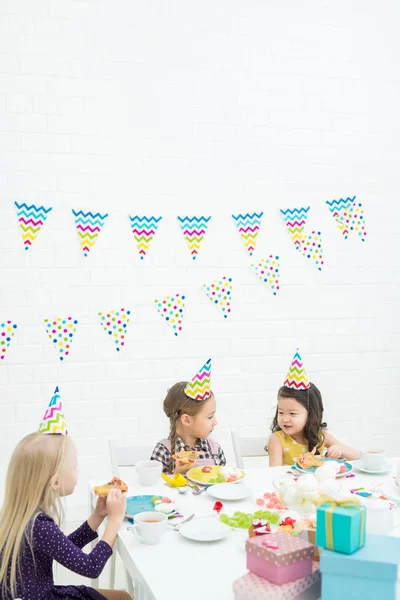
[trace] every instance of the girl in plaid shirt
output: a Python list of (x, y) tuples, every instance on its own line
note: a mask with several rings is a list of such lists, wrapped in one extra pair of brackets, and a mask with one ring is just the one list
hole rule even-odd
[(208, 384), (204, 380), (204, 369), (208, 366), (208, 375), (211, 367), (211, 360), (209, 360), (191, 382), (178, 382), (169, 389), (163, 404), (164, 411), (170, 422), (170, 436), (161, 440), (156, 444), (151, 457), (152, 460), (157, 460), (163, 464), (163, 472), (180, 473), (185, 474), (194, 464), (183, 464), (179, 459), (175, 461), (171, 456), (182, 450), (193, 450), (202, 453), (196, 461), (196, 466), (205, 465), (225, 465), (226, 461), (223, 451), (219, 444), (209, 438), (217, 423), (215, 415), (216, 409), (216, 400), (209, 386), (209, 377)]

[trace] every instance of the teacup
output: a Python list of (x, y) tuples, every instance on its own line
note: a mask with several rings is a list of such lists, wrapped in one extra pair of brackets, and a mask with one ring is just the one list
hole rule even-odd
[(385, 465), (386, 459), (386, 451), (382, 449), (376, 448), (372, 448), (365, 450), (361, 451), (361, 464), (364, 469), (372, 471), (379, 471), (383, 469)]
[(136, 471), (138, 478), (139, 483), (145, 486), (149, 486), (153, 485), (157, 483), (162, 472), (162, 465), (159, 461), (153, 460), (145, 460), (136, 462)]
[(143, 512), (135, 515), (134, 518), (133, 531), (144, 544), (156, 544), (160, 542), (162, 536), (167, 528), (167, 517), (165, 514), (158, 512)]

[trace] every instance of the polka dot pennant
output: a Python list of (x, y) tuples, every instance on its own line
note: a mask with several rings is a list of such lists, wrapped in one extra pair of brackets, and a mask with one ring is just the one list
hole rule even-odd
[(300, 244), (295, 248), (298, 250), (307, 258), (314, 262), (318, 270), (322, 270), (322, 267), (324, 263), (323, 259), (322, 244), (322, 238), (320, 232), (313, 231), (308, 235), (305, 236), (301, 239)]
[(366, 241), (367, 234), (365, 230), (365, 224), (364, 220), (363, 207), (361, 202), (356, 201), (355, 195), (353, 198), (348, 197), (344, 199), (328, 201), (326, 203), (340, 230), (346, 240), (352, 232), (357, 233), (362, 242)]
[(203, 289), (216, 308), (220, 310), (225, 320), (230, 315), (231, 311), (232, 287), (232, 278), (224, 276), (221, 280), (216, 280), (210, 284), (203, 284)]
[(270, 255), (267, 259), (261, 259), (258, 265), (253, 264), (249, 266), (258, 276), (270, 289), (275, 296), (280, 291), (279, 276), (280, 265), (279, 260), (279, 256)]
[(47, 332), (52, 342), (60, 360), (64, 361), (69, 354), (70, 347), (76, 330), (77, 320), (70, 317), (64, 318), (58, 317), (54, 320), (46, 319), (44, 320)]
[(17, 325), (10, 320), (0, 323), (0, 359), (2, 362), (5, 358), (6, 351), (10, 344), (12, 339), (15, 334), (17, 327)]
[(175, 336), (178, 336), (182, 331), (183, 320), (185, 304), (185, 295), (177, 294), (173, 296), (166, 296), (163, 300), (154, 300), (158, 311), (172, 329)]
[(127, 326), (129, 322), (130, 310), (121, 307), (119, 310), (111, 310), (107, 313), (99, 312), (100, 322), (114, 346), (117, 352), (118, 352), (124, 347), (127, 330)]

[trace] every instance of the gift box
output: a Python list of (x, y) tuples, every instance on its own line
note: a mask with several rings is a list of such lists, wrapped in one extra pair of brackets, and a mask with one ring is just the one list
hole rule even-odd
[(314, 546), (314, 554), (313, 561), (320, 561), (320, 552), (318, 547), (316, 544), (316, 521), (313, 519), (306, 519), (295, 526), (295, 531), (301, 539), (307, 541)]
[(350, 599), (375, 600), (400, 600), (400, 538), (385, 536), (376, 536), (372, 535), (367, 537), (365, 546), (357, 552), (350, 556), (323, 549), (321, 553), (320, 567), (322, 574), (322, 600), (345, 600)]
[(233, 586), (234, 600), (319, 600), (321, 592), (321, 574), (318, 563), (313, 563), (312, 568), (312, 572), (310, 575), (282, 585), (276, 585), (253, 573), (247, 573), (234, 581)]
[(333, 500), (328, 503), (324, 504), (317, 509), (317, 520), (316, 543), (317, 546), (343, 553), (352, 554), (364, 546), (366, 534), (366, 508), (361, 504), (357, 498), (342, 500)]
[(312, 560), (314, 552), (314, 547), (308, 542), (303, 540), (297, 536), (293, 536), (283, 532), (277, 532), (277, 533), (248, 539), (246, 542), (247, 564), (247, 569), (253, 573), (275, 584), (280, 585), (306, 576), (312, 574)]

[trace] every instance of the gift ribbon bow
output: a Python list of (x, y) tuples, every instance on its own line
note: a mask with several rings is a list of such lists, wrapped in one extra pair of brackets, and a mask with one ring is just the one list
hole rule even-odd
[(269, 541), (265, 540), (261, 544), (267, 548), (271, 549), (275, 549), (275, 550), (279, 549), (279, 547), (276, 543), (272, 542), (267, 542)]
[(361, 511), (360, 543), (360, 546), (362, 546), (364, 536), (365, 522), (365, 507), (363, 506), (358, 498), (343, 498), (342, 500), (326, 499), (317, 503), (320, 507), (323, 504), (328, 504), (330, 505), (325, 514), (326, 536), (327, 548), (334, 551), (333, 528), (333, 514), (336, 508), (340, 507), (347, 508), (354, 508)]

